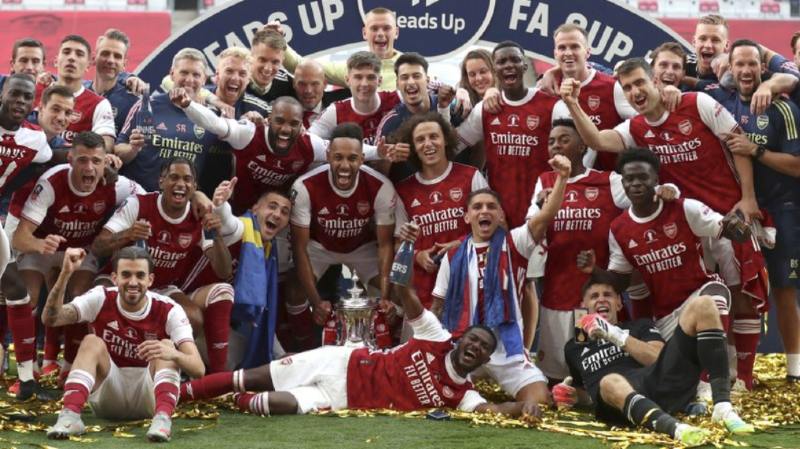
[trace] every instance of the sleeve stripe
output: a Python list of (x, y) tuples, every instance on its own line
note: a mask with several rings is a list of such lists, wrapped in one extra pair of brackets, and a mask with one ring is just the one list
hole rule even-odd
[(797, 125), (796, 121), (791, 109), (787, 103), (779, 100), (773, 103), (782, 116), (785, 124), (786, 130), (785, 129), (787, 140), (794, 140), (798, 138)]

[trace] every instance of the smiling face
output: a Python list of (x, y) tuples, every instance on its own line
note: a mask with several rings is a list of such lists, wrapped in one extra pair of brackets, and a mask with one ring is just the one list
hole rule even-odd
[(443, 131), (438, 122), (423, 122), (415, 126), (412, 133), (412, 140), (415, 152), (423, 167), (443, 167), (448, 164), (445, 147), (445, 140)]
[(75, 41), (65, 41), (61, 46), (56, 61), (56, 66), (59, 77), (67, 81), (74, 80), (82, 80), (90, 63), (89, 49), (83, 43)]
[(302, 110), (298, 105), (285, 102), (276, 102), (270, 114), (269, 123), (268, 140), (271, 148), (277, 155), (286, 155), (295, 143), (302, 130)]
[(95, 63), (97, 75), (101, 78), (111, 80), (115, 80), (120, 73), (124, 71), (125, 65), (127, 61), (126, 57), (127, 47), (124, 42), (114, 39), (104, 37), (98, 42), (96, 50)]
[(288, 225), (291, 211), (291, 201), (284, 196), (277, 193), (272, 192), (263, 196), (253, 207), (253, 211), (257, 218), (260, 230), (262, 241), (267, 241), (271, 240)]
[(23, 73), (35, 77), (44, 71), (44, 53), (42, 49), (38, 47), (19, 46), (17, 50), (15, 57), (11, 62), (11, 73)]
[(555, 43), (554, 54), (555, 59), (564, 76), (581, 80), (585, 78), (587, 69), (586, 62), (590, 55), (590, 51), (585, 38), (580, 31), (575, 30), (558, 33), (554, 39)]
[(728, 45), (728, 35), (726, 27), (723, 25), (705, 24), (701, 23), (697, 25), (694, 37), (694, 42), (695, 52), (697, 56), (697, 68), (699, 73), (707, 73), (711, 71), (711, 62), (713, 58), (727, 49)]
[(0, 116), (3, 120), (17, 125), (21, 124), (30, 113), (32, 109), (35, 95), (35, 86), (33, 80), (20, 79), (16, 78), (7, 81), (3, 87), (0, 108)]
[(361, 102), (365, 102), (369, 101), (374, 97), (382, 78), (371, 66), (365, 65), (366, 66), (357, 67), (350, 69), (346, 78), (347, 83), (355, 99)]
[(626, 98), (633, 108), (640, 114), (646, 115), (660, 106), (660, 96), (657, 88), (652, 80), (642, 68), (637, 68), (628, 73), (619, 75), (619, 80)]
[(233, 105), (242, 96), (246, 89), (250, 79), (250, 63), (239, 57), (233, 56), (229, 56), (219, 62), (217, 70), (217, 86), (216, 94), (225, 104)]
[(148, 289), (152, 284), (154, 280), (154, 274), (149, 272), (149, 267), (146, 259), (120, 259), (117, 264), (117, 269), (112, 274), (112, 281), (118, 288), (119, 296), (127, 310), (138, 310), (144, 305), (143, 303), (146, 299), (146, 293)]
[(339, 137), (331, 141), (328, 150), (328, 161), (330, 165), (331, 174), (331, 178), (335, 187), (340, 190), (350, 190), (355, 184), (358, 177), (359, 168), (363, 163), (363, 159), (362, 142), (352, 138)]
[(81, 192), (93, 192), (103, 176), (106, 163), (106, 154), (104, 148), (100, 146), (93, 148), (78, 144), (70, 150), (69, 159), (71, 167), (70, 178), (72, 184), (75, 189)]
[(428, 77), (423, 66), (416, 64), (403, 64), (398, 67), (397, 80), (397, 88), (401, 95), (404, 103), (412, 107), (420, 107), (428, 97), (427, 89), (428, 81)]
[(519, 89), (523, 86), (523, 75), (527, 69), (522, 52), (516, 47), (504, 47), (494, 52), (493, 56), (493, 60), (495, 67), (495, 77), (499, 80), (501, 88), (504, 91)]
[(456, 370), (461, 374), (468, 374), (483, 365), (489, 361), (496, 345), (496, 339), (490, 332), (485, 329), (477, 327), (473, 327), (467, 331), (457, 343), (453, 360)]
[(738, 46), (732, 51), (730, 59), (730, 70), (740, 96), (745, 99), (750, 99), (762, 81), (762, 76), (764, 69), (758, 49), (751, 46)]
[(683, 63), (683, 58), (669, 51), (660, 51), (653, 63), (653, 78), (664, 85), (670, 85), (678, 87), (685, 75), (685, 71)]
[(163, 204), (166, 210), (175, 211), (184, 211), (189, 201), (194, 195), (197, 186), (195, 177), (190, 166), (185, 163), (173, 163), (169, 167), (166, 173), (163, 174), (159, 180), (159, 186), (162, 192)]
[(658, 184), (658, 176), (655, 170), (649, 163), (641, 161), (633, 161), (626, 164), (622, 167), (622, 182), (623, 188), (632, 205), (635, 206), (650, 204), (654, 201), (656, 184)]
[(295, 71), (294, 86), (296, 94), (304, 109), (309, 110), (313, 110), (316, 106), (322, 102), (326, 84), (323, 67), (315, 64), (299, 64)]
[(368, 13), (365, 18), (365, 23), (362, 32), (362, 37), (366, 41), (370, 51), (376, 55), (381, 59), (388, 59), (392, 57), (394, 53), (394, 43), (398, 36), (399, 32), (394, 16), (389, 13)]
[(623, 305), (620, 297), (611, 285), (598, 283), (590, 286), (584, 294), (582, 306), (587, 309), (589, 313), (596, 313), (600, 315), (610, 323), (615, 324), (618, 322), (617, 313), (622, 310)]
[(465, 61), (465, 68), (469, 86), (482, 98), (487, 90), (494, 85), (494, 74), (486, 61), (480, 58), (473, 58)]
[(48, 135), (55, 135), (63, 133), (75, 117), (74, 108), (75, 101), (73, 96), (67, 97), (53, 93), (49, 98), (47, 102), (42, 104), (39, 109), (38, 123)]
[(198, 93), (206, 81), (205, 66), (203, 62), (187, 58), (182, 58), (176, 62), (170, 73), (171, 78), (174, 83), (175, 87), (184, 88), (191, 97), (195, 100)]
[(284, 57), (284, 51), (272, 48), (264, 43), (259, 43), (252, 46), (251, 51), (254, 61), (251, 70), (251, 75), (256, 84), (262, 87), (268, 86), (272, 81), (282, 65)]
[(487, 193), (480, 193), (473, 196), (469, 202), (466, 215), (465, 220), (471, 227), (474, 242), (488, 242), (502, 221), (504, 214), (498, 199), (494, 195)]

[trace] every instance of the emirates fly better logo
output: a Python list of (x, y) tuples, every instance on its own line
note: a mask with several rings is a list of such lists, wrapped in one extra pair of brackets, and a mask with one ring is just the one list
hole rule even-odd
[(424, 56), (432, 58), (453, 53), (472, 45), (478, 40), (490, 23), (495, 6), (495, 0), (470, 0), (467, 8), (463, 0), (398, 0), (388, 3), (384, 0), (359, 0), (359, 6), (362, 17), (373, 8), (389, 6), (396, 14), (400, 35), (394, 47), (402, 51), (408, 51), (415, 43), (426, 42)]

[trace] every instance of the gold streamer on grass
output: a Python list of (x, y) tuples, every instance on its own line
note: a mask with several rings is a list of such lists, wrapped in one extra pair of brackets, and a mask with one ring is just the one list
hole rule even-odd
[[(602, 440), (613, 449), (626, 449), (635, 444), (648, 444), (666, 448), (675, 447), (675, 442), (667, 436), (639, 429), (623, 428), (611, 428), (594, 420), (592, 415), (584, 412), (545, 409), (541, 418), (535, 422), (509, 418), (499, 414), (450, 411), (452, 419), (468, 422), (472, 426), (489, 426), (499, 428), (528, 428), (557, 433)], [(786, 425), (800, 423), (800, 384), (788, 384), (785, 380), (785, 357), (781, 355), (767, 355), (757, 357), (754, 373), (759, 382), (753, 391), (744, 397), (734, 398), (734, 402), (743, 418), (761, 430)], [(46, 403), (35, 401), (20, 403), (12, 399), (0, 398), (0, 430), (20, 433), (43, 432), (48, 427), (39, 419), (43, 416), (57, 414), (61, 408), (61, 402)], [(204, 421), (198, 425), (181, 428), (181, 432), (205, 431), (218, 425), (220, 410), (238, 410), (228, 397), (209, 402), (181, 404), (174, 414), (174, 418)], [(746, 443), (733, 440), (722, 428), (711, 423), (709, 417), (682, 418), (687, 422), (707, 429), (712, 433), (708, 443), (716, 447), (748, 447)], [(393, 410), (338, 410), (318, 413), (322, 415), (337, 417), (361, 417), (390, 416), (411, 419), (423, 419), (429, 411), (400, 412)], [(118, 438), (130, 438), (135, 436), (130, 430), (150, 424), (148, 419), (117, 424), (87, 426), (88, 435), (106, 432)], [(475, 386), (484, 397), (493, 402), (501, 402), (511, 400), (496, 384), (480, 381)], [(70, 437), (71, 441), (89, 444), (95, 443), (97, 438), (85, 437)], [(0, 437), (4, 447), (19, 446), (20, 442)], [(366, 442), (377, 443), (379, 437), (372, 437)], [(56, 449), (43, 444), (42, 449)], [(12, 382), (6, 380), (6, 387)]]

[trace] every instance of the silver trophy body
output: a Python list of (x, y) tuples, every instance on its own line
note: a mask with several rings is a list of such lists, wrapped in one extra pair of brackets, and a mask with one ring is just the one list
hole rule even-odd
[(340, 298), (339, 302), (336, 307), (336, 313), (340, 328), (338, 336), (338, 346), (375, 348), (373, 321), (378, 301), (374, 298), (362, 297), (364, 290), (358, 286), (358, 275), (353, 271), (353, 287), (347, 290), (350, 296), (346, 298)]

